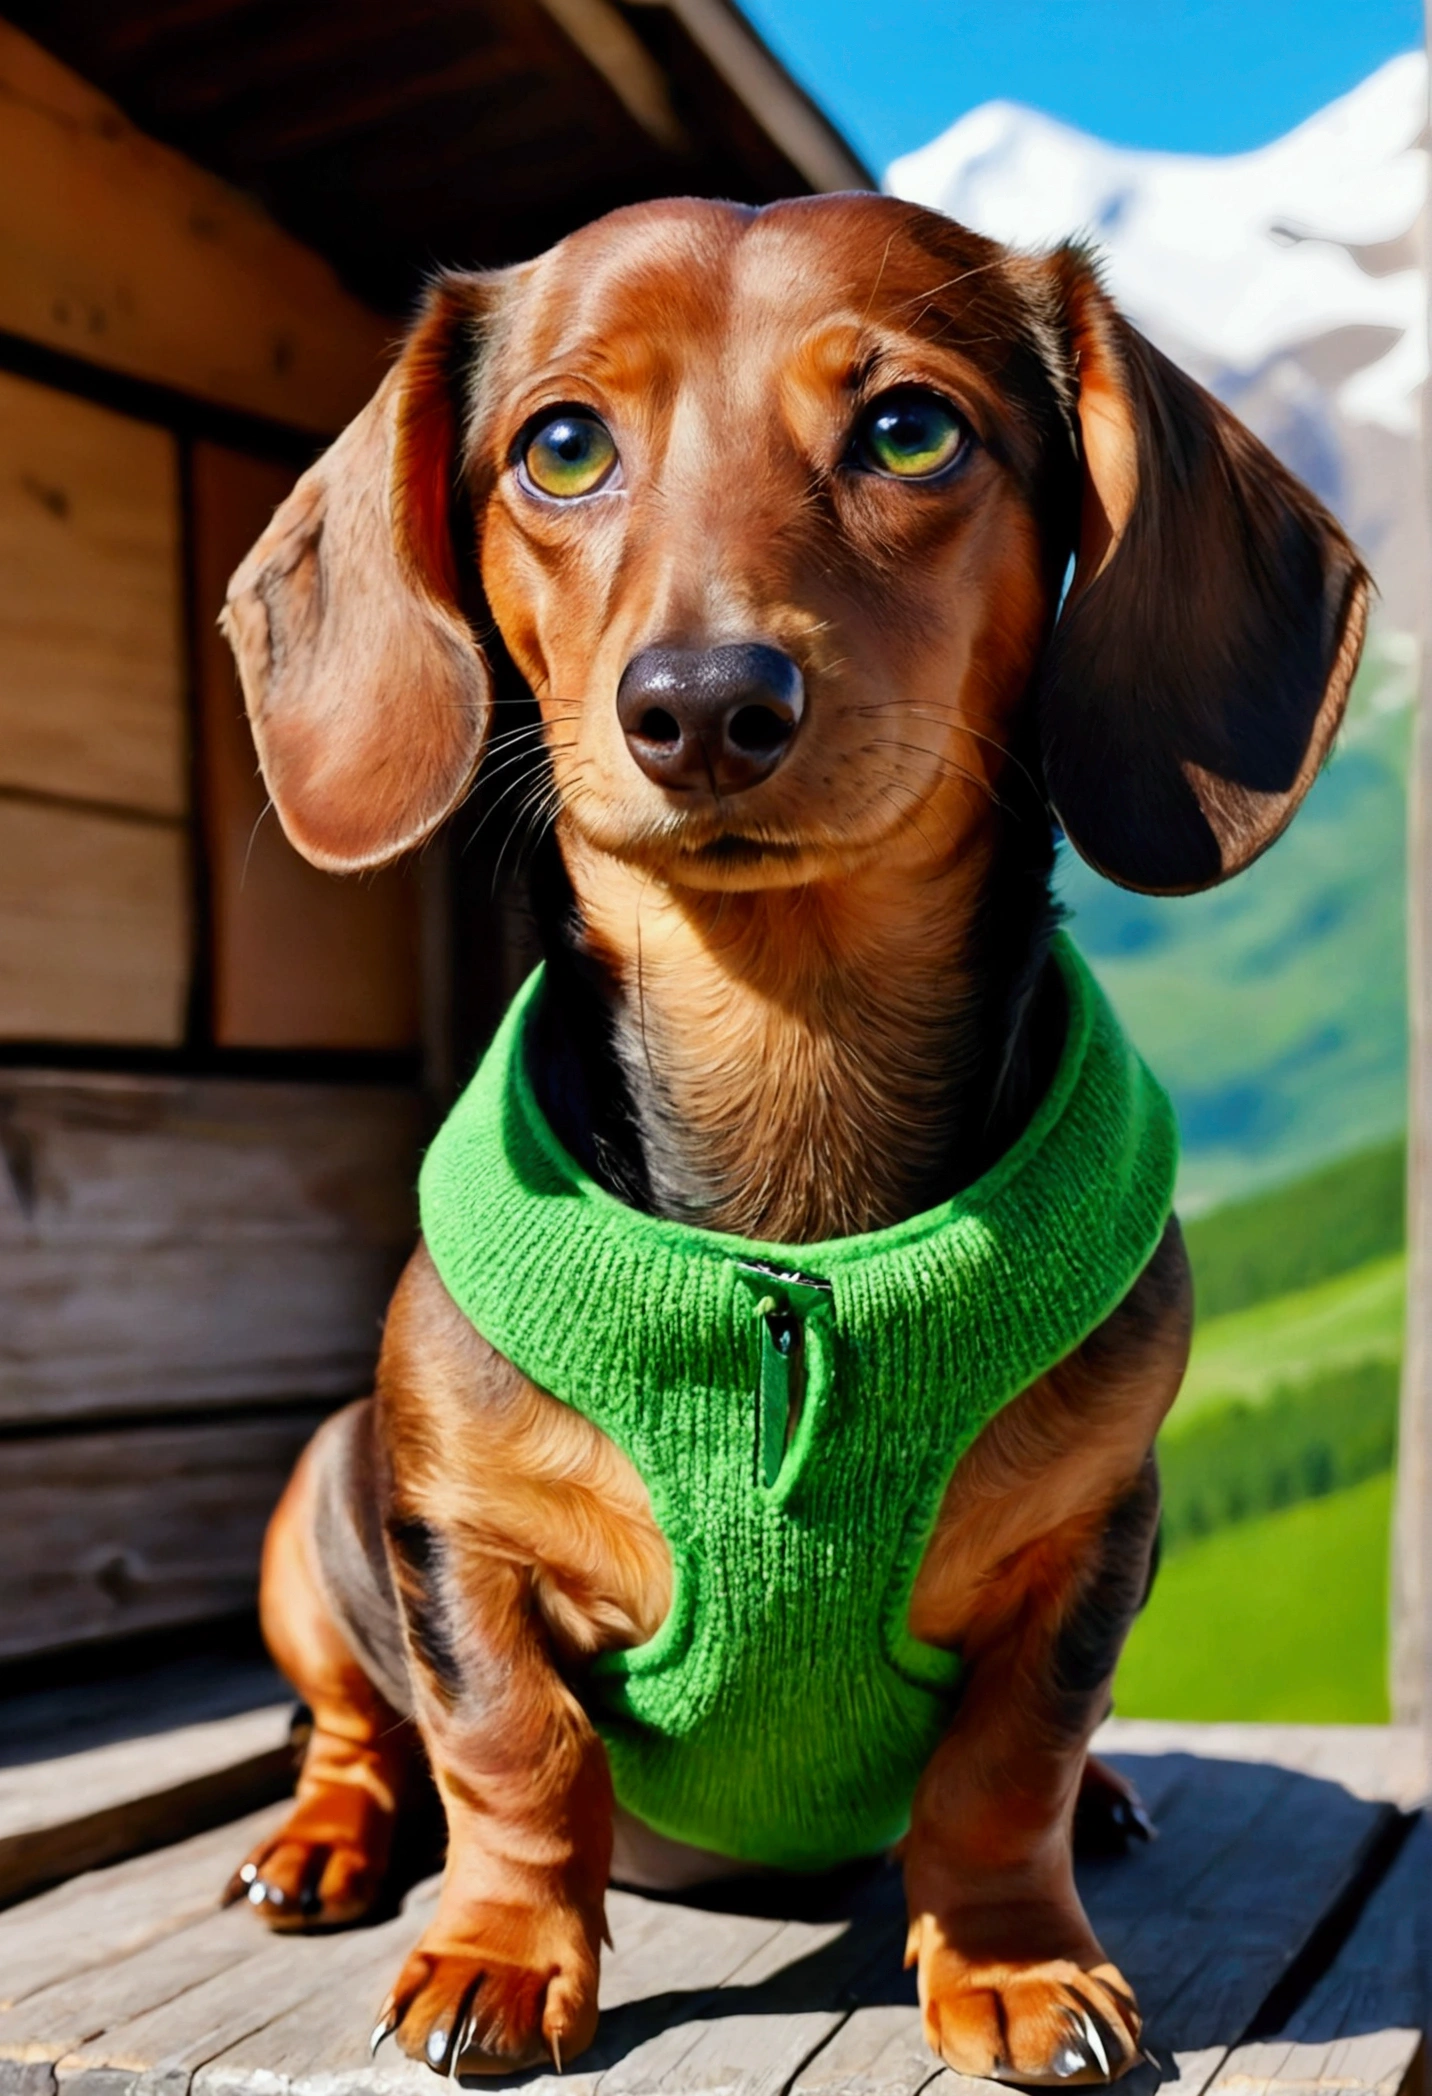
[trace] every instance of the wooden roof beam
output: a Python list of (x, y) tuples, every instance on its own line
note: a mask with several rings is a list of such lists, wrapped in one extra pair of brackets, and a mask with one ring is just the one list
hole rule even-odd
[(691, 149), (690, 137), (673, 107), (662, 69), (611, 0), (540, 0), (540, 4), (571, 42), (606, 81), (631, 116), (656, 143), (669, 153), (686, 155)]
[(857, 159), (835, 128), (787, 72), (730, 0), (632, 0), (633, 5), (665, 7), (795, 168), (816, 191), (869, 190), (878, 186), (871, 172)]

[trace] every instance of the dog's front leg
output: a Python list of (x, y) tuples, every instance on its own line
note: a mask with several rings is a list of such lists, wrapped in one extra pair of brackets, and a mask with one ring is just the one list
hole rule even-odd
[(402, 1509), (388, 1527), (412, 1660), (419, 1723), (446, 1813), (450, 1847), (438, 1909), (381, 2013), (374, 2042), (394, 2031), (404, 2050), (441, 2072), (517, 2069), (549, 2057), (559, 2065), (589, 2043), (597, 2022), (597, 1984), (612, 1836), (612, 1794), (605, 1753), (582, 1710), (556, 1672), (533, 1591), (533, 1569)]
[(1125, 1632), (1143, 1597), (1158, 1508), (1157, 1478), (1151, 1461), (1105, 1513), (1073, 1520), (1030, 1543), (1006, 1568), (968, 1633), (969, 1681), (956, 1720), (925, 1772), (915, 1799), (904, 1864), (910, 1913), (909, 1960), (916, 1964), (927, 2040), (951, 2067), (972, 2075), (1028, 2082), (1101, 2081), (1116, 2078), (1140, 2058), (1140, 2019), (1132, 1991), (1098, 1944), (1074, 1887), (1071, 1825), (1091, 1733), (1108, 1709), (1110, 1680)]

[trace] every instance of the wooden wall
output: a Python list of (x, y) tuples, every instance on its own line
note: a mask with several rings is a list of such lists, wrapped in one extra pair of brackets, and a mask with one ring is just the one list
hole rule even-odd
[(0, 1656), (224, 1612), (250, 1598), (261, 1526), (298, 1449), (325, 1408), (368, 1386), (385, 1300), (414, 1238), (413, 1170), (424, 1129), (423, 1102), (411, 1087), (0, 1071), (0, 1537)]
[(15, 28), (0, 19), (0, 328), (103, 367), (320, 436), (332, 435), (363, 405), (385, 367), (393, 324), (348, 295), (327, 263), (282, 232), (250, 199), (137, 130), (114, 104)]
[(175, 1045), (185, 1032), (190, 943), (189, 787), (184, 698), (178, 449), (171, 434), (23, 379), (0, 373), (0, 990), (0, 1031), (9, 1037)]
[(227, 577), (315, 449), (368, 395), (394, 328), (344, 293), (328, 269), (212, 178), (141, 136), (102, 98), (2, 22), (0, 29), (0, 755), (0, 1593), (0, 1659), (226, 1613), (251, 1601), (262, 1525), (300, 1444), (326, 1409), (369, 1385), (386, 1296), (415, 1235), (413, 1189), (428, 1110), (419, 1085), (419, 895), (409, 873), (337, 882), (298, 860), (268, 809), (228, 652), (214, 628)]

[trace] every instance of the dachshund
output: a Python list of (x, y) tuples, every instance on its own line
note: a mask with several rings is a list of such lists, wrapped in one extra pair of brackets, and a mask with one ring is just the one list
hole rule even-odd
[[(226, 615), (267, 785), (289, 840), (322, 869), (374, 868), (421, 844), (470, 791), (498, 698), (530, 713), (497, 762), (532, 763), (549, 828), (533, 866), (547, 970), (522, 1043), (530, 1089), (573, 1170), (629, 1212), (700, 1233), (797, 1248), (896, 1229), (981, 1183), (1036, 1119), (1061, 1062), (1070, 1007), (1051, 883), (1059, 832), (1103, 876), (1146, 894), (1196, 893), (1241, 871), (1282, 833), (1330, 749), (1359, 654), (1370, 582), (1338, 524), (1242, 425), (1121, 317), (1082, 246), (1018, 254), (902, 200), (853, 193), (750, 207), (687, 199), (624, 208), (520, 267), (439, 276), (376, 398), (303, 477), (232, 581)], [(260, 1613), (272, 1654), (314, 1715), (294, 1812), (244, 1863), (232, 1886), (278, 1929), (356, 1920), (378, 1899), (400, 1803), (425, 1755), (447, 1816), (448, 1858), (436, 1915), (399, 1975), (375, 2032), (442, 2072), (502, 2072), (573, 2058), (594, 2036), (607, 1883), (685, 1887), (749, 1861), (645, 1820), (619, 1797), (592, 1698), (603, 1664), (658, 1637), (682, 1582), (648, 1479), (620, 1441), (517, 1364), (465, 1314), (424, 1242), (396, 1288), (373, 1395), (327, 1422), (301, 1460), (267, 1534)], [(947, 1477), (909, 1588), (907, 1633), (960, 1659), (960, 1689), (906, 1803), (902, 1863), (925, 2036), (952, 2069), (1017, 2082), (1112, 2081), (1141, 2056), (1138, 2006), (1092, 1932), (1073, 1883), (1071, 1829), (1082, 1786), (1135, 1812), (1088, 1753), (1126, 1632), (1148, 1589), (1159, 1508), (1152, 1444), (1186, 1365), (1192, 1288), (1176, 1219), (1162, 1213), (1145, 1257), (1097, 1323), (992, 1414)]]

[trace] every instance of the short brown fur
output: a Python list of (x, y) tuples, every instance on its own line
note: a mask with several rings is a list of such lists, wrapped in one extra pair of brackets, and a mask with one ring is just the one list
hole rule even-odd
[[(369, 411), (310, 474), (235, 579), (229, 618), (275, 802), (293, 839), (327, 865), (374, 864), (428, 831), (465, 788), (486, 732), (492, 680), (475, 636), (490, 627), (536, 704), (559, 860), (550, 991), (532, 1073), (560, 1135), (591, 1170), (652, 1211), (767, 1240), (806, 1242), (898, 1221), (969, 1183), (1024, 1125), (1057, 1056), (1063, 1016), (1047, 965), (1051, 815), (1114, 877), (1152, 890), (1202, 887), (1247, 863), (1289, 820), (1339, 720), (1360, 637), (1367, 581), (1336, 525), (1225, 413), (1127, 328), (1078, 250), (1025, 259), (893, 199), (850, 196), (765, 210), (680, 202), (617, 214), (519, 271), (440, 282), (407, 352)], [(420, 1248), (392, 1304), (374, 1402), (389, 1475), (384, 1506), (417, 1724), (449, 1816), (450, 1857), (438, 1916), (405, 1967), (378, 2027), (434, 2066), (497, 2070), (575, 2054), (594, 2032), (605, 1888), (622, 1825), (580, 1682), (592, 1654), (650, 1638), (670, 1606), (672, 1565), (640, 1476), (594, 1426), (529, 1383), (470, 1327)], [(1139, 2057), (1139, 2012), (1090, 1930), (1072, 1881), (1070, 1826), (1123, 1634), (1146, 1588), (1157, 1508), (1150, 1445), (1182, 1377), (1191, 1320), (1186, 1262), (1176, 1225), (1106, 1325), (993, 1419), (953, 1477), (910, 1603), (915, 1636), (962, 1652), (969, 1687), (919, 1787), (903, 1858), (926, 2035), (953, 2068), (1025, 2081), (1110, 2079)], [(276, 1514), (265, 1571), (265, 1618), (276, 1654), (316, 1713), (298, 1812), (249, 1870), (269, 1920), (348, 1917), (375, 1892), (404, 1775), (404, 1730), (358, 1666), (325, 1599), (305, 1468)], [(780, 766), (750, 791), (672, 793), (631, 761), (613, 700), (641, 650), (752, 641), (798, 665), (809, 711)], [(864, 403), (897, 386), (933, 389), (971, 431), (958, 473), (917, 488), (857, 468), (849, 444)], [(535, 501), (515, 465), (532, 415), (574, 403), (604, 418), (621, 452), (620, 483), (581, 504)], [(677, 1883), (721, 1863), (645, 1837), (626, 1849)]]

